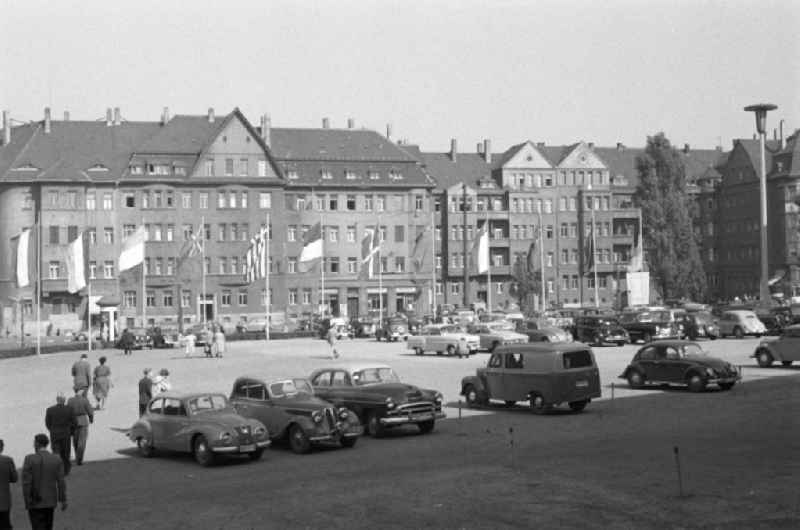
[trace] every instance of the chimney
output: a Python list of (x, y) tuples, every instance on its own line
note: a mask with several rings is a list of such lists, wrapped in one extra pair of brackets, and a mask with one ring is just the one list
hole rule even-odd
[(3, 122), (3, 143), (2, 145), (6, 146), (10, 144), (11, 134), (11, 130), (10, 113), (7, 109), (2, 112)]
[(457, 139), (453, 138), (451, 138), (451, 143), (449, 156), (450, 156), (452, 162), (456, 162), (457, 158)]
[(51, 110), (48, 106), (44, 110), (44, 133), (48, 135), (51, 131)]
[(214, 123), (215, 119), (215, 114), (214, 109), (213, 107), (209, 107), (208, 112), (208, 122), (210, 123)]
[(392, 134), (392, 128), (391, 124), (387, 123), (386, 128), (386, 138), (389, 140)]
[(688, 154), (690, 151), (690, 144), (686, 143), (685, 143), (683, 148), (683, 152), (686, 154)]
[(67, 122), (68, 121), (70, 120), (70, 112), (65, 110), (63, 114), (63, 121)]
[(121, 123), (121, 118), (120, 107), (115, 107), (114, 110), (114, 125), (118, 127)]
[(329, 118), (326, 117), (322, 119), (322, 128), (324, 129), (328, 129), (329, 127)]
[(355, 122), (353, 118), (348, 118), (347, 123), (347, 128), (349, 129), (353, 129), (355, 126)]
[(106, 113), (106, 125), (110, 127), (111, 126), (113, 125), (112, 109), (111, 108), (107, 108)]
[(269, 147), (271, 140), (271, 118), (269, 114), (264, 114), (261, 119), (261, 137), (265, 144)]
[(484, 139), (484, 158), (486, 163), (491, 163), (491, 141), (488, 139)]
[(164, 126), (170, 121), (170, 117), (169, 108), (167, 107), (163, 107), (161, 118), (161, 125)]
[(781, 150), (785, 149), (786, 146), (783, 131), (784, 118), (779, 121), (779, 130), (780, 142)]
[(624, 151), (625, 147), (623, 143), (619, 142), (617, 142), (616, 147), (618, 151)]
[(478, 142), (476, 148), (476, 150), (479, 155), (483, 155), (483, 144), (482, 142)]

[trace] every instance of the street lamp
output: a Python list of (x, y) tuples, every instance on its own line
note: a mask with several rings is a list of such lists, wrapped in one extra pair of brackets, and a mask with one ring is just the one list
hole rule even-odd
[(760, 300), (762, 305), (767, 304), (770, 300), (768, 268), (768, 241), (767, 243), (768, 232), (766, 174), (765, 149), (766, 121), (766, 115), (768, 111), (777, 109), (777, 106), (773, 104), (756, 104), (745, 107), (744, 111), (755, 112), (756, 126), (760, 139), (760, 172), (759, 176), (760, 190), (760, 263), (761, 267), (760, 276)]

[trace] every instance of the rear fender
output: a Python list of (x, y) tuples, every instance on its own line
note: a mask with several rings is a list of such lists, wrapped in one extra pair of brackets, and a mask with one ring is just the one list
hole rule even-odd
[(482, 380), (476, 376), (467, 376), (462, 379), (460, 395), (465, 395), (465, 390), (467, 386), (472, 386), (479, 392), (485, 392), (485, 387)]
[(147, 438), (152, 438), (152, 430), (151, 426), (148, 421), (144, 420), (138, 420), (133, 426), (128, 433), (129, 439), (134, 442), (140, 437)]

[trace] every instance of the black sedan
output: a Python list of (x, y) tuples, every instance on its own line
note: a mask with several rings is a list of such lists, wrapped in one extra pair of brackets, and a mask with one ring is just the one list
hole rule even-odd
[(723, 390), (730, 390), (741, 377), (736, 368), (726, 361), (707, 355), (699, 344), (691, 341), (673, 340), (662, 340), (644, 345), (636, 354), (631, 362), (619, 378), (627, 380), (631, 388), (641, 388), (648, 384), (686, 385), (691, 391), (698, 392), (705, 390), (708, 385), (716, 384)]

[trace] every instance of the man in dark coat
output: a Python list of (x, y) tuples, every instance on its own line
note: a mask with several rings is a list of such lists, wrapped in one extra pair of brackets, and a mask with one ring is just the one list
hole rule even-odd
[(10, 490), (10, 484), (17, 482), (18, 478), (15, 464), (12, 458), (2, 454), (4, 447), (4, 442), (0, 438), (0, 530), (7, 530), (12, 528), (10, 521), (11, 495)]
[(67, 405), (72, 409), (75, 419), (75, 425), (72, 435), (72, 443), (75, 451), (76, 465), (82, 465), (88, 436), (89, 424), (93, 422), (93, 408), (87, 398), (82, 394), (80, 390), (76, 390), (75, 395), (68, 400)]
[(65, 404), (65, 396), (58, 393), (56, 405), (49, 407), (46, 411), (45, 420), (45, 424), (50, 433), (53, 452), (59, 455), (63, 463), (63, 471), (65, 475), (69, 474), (71, 467), (71, 452), (70, 441), (75, 425), (75, 419), (73, 410)]
[(152, 397), (152, 380), (149, 375), (151, 370), (148, 368), (143, 369), (143, 376), (139, 381), (139, 415), (142, 416), (146, 409), (147, 405)]
[(34, 445), (35, 453), (27, 455), (24, 460), (22, 475), (22, 485), (24, 501), (33, 530), (49, 530), (53, 529), (54, 509), (60, 502), (62, 511), (67, 509), (66, 485), (64, 475), (63, 463), (57, 456), (47, 451), (48, 437), (44, 434), (37, 434), (34, 439)]
[(85, 397), (92, 382), (91, 372), (91, 367), (87, 359), (87, 354), (84, 353), (79, 360), (73, 364), (71, 372), (73, 377), (73, 388), (76, 392), (80, 390)]
[(130, 355), (133, 346), (135, 341), (133, 334), (126, 328), (123, 332), (120, 338), (120, 344), (123, 351), (124, 355)]

